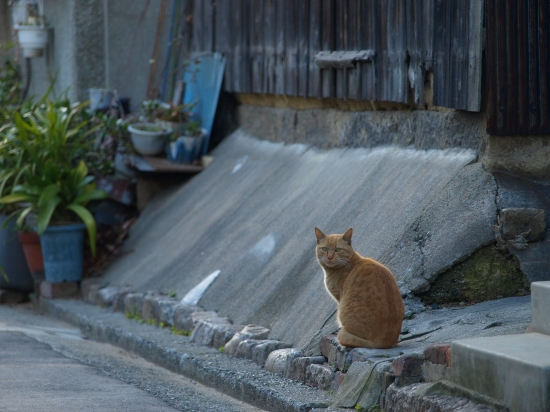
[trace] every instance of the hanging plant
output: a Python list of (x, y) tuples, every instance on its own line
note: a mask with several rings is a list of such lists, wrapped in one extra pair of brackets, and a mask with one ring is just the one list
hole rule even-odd
[(14, 27), (16, 29), (18, 42), (23, 52), (24, 58), (30, 58), (41, 57), (47, 45), (49, 34), (48, 35), (47, 21), (43, 13), (43, 5), (41, 0), (37, 1), (16, 1), (11, 4)]

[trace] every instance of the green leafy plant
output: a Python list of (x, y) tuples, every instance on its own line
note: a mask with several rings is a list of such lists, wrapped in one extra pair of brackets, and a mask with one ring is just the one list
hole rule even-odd
[(22, 77), (20, 67), (11, 56), (11, 50), (14, 46), (13, 42), (12, 43), (0, 44), (0, 115), (5, 116), (9, 116), (9, 111), (20, 102), (21, 95)]
[(125, 314), (126, 318), (131, 319), (139, 318), (139, 316), (137, 312), (137, 305), (134, 304), (131, 311), (126, 311)]
[(169, 137), (170, 141), (175, 141), (181, 135), (197, 137), (202, 133), (201, 126), (201, 122), (197, 120), (193, 120), (191, 111), (194, 105), (186, 104), (175, 105), (171, 103), (166, 103), (155, 100), (147, 100), (142, 103), (141, 112), (136, 120), (131, 120), (132, 122), (136, 121), (158, 122), (173, 130)]
[(44, 15), (42, 14), (38, 4), (30, 2), (25, 5), (26, 7), (26, 17), (25, 21), (18, 22), (19, 25), (28, 26), (47, 26), (47, 21)]
[(189, 120), (191, 106), (182, 104), (176, 106), (172, 103), (166, 103), (155, 100), (147, 100), (142, 103), (141, 112), (141, 116), (150, 121), (155, 121), (156, 119), (171, 122), (180, 123), (184, 123)]
[(92, 214), (85, 206), (89, 201), (103, 199), (107, 196), (104, 191), (97, 190), (92, 182), (95, 177), (87, 175), (87, 168), (83, 161), (75, 168), (63, 171), (51, 161), (47, 161), (42, 170), (44, 174), (40, 176), (34, 175), (30, 167), (23, 170), (23, 175), (25, 183), (17, 185), (13, 188), (12, 194), (0, 198), (0, 202), (7, 204), (14, 203), (23, 203), (23, 207), (16, 210), (13, 214), (18, 216), (16, 224), (19, 228), (24, 226), (25, 218), (32, 212), (37, 212), (36, 231), (40, 236), (52, 222), (59, 223), (74, 222), (76, 216), (85, 224), (89, 237), (92, 254), (95, 254), (95, 245), (97, 230), (95, 221)]
[(164, 132), (165, 130), (162, 126), (158, 124), (146, 123), (142, 123), (140, 124), (136, 124), (132, 125), (132, 127), (138, 130), (144, 131), (147, 132), (152, 132), (156, 133), (160, 132)]
[(184, 123), (181, 127), (177, 129), (177, 132), (172, 134), (172, 140), (176, 139), (180, 136), (188, 136), (195, 137), (200, 136), (202, 132), (201, 125), (200, 121), (189, 120), (188, 122)]
[[(3, 140), (9, 153), (7, 162), (12, 164), (0, 178), (0, 203), (4, 205), (17, 205), (16, 210), (9, 217), (17, 216), (17, 227), (23, 228), (26, 217), (33, 213), (37, 214), (36, 230), (40, 236), (50, 224), (55, 224), (81, 221), (85, 224), (89, 237), (92, 254), (95, 254), (96, 226), (95, 220), (86, 206), (88, 202), (105, 198), (107, 193), (95, 188), (94, 176), (88, 174), (88, 168), (82, 159), (83, 154), (90, 143), (89, 137), (96, 129), (87, 127), (88, 120), (83, 120), (75, 124), (73, 120), (84, 106), (80, 105), (70, 108), (64, 106), (58, 107), (49, 101), (44, 106), (22, 115), (18, 111), (14, 115), (14, 133)], [(11, 187), (11, 194), (5, 194), (8, 187)]]
[(100, 112), (95, 112), (90, 121), (91, 123), (99, 126), (95, 134), (94, 143), (94, 151), (87, 154), (86, 161), (94, 175), (109, 175), (114, 173), (115, 169), (114, 163), (119, 148), (123, 148), (127, 151), (131, 151), (132, 145), (130, 139), (128, 130), (128, 124), (124, 119)]

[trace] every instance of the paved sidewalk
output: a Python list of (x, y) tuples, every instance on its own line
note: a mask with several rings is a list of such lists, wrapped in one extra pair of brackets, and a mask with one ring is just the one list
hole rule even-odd
[(166, 370), (112, 345), (83, 338), (79, 329), (52, 317), (39, 315), (26, 304), (12, 307), (0, 306), (0, 397), (0, 410), (5, 411), (141, 411), (173, 411), (177, 410), (203, 412), (256, 412), (260, 409), (236, 400), (178, 374)]
[(263, 409), (280, 412), (314, 410), (318, 408), (327, 408), (334, 396), (326, 391), (320, 390), (269, 372), (249, 360), (241, 359), (226, 355), (213, 348), (192, 344), (188, 336), (174, 335), (167, 329), (144, 324), (128, 319), (121, 313), (91, 305), (77, 300), (55, 300), (39, 299), (39, 309), (74, 325), (78, 325), (86, 337), (102, 342), (107, 342), (122, 348), (162, 367), (209, 386), (234, 398)]
[(0, 410), (5, 411), (84, 411), (88, 410), (101, 411), (115, 410), (124, 411), (132, 411), (143, 410), (159, 412), (177, 411), (153, 396), (134, 387), (109, 377), (93, 368), (66, 357), (54, 351), (48, 346), (20, 333), (0, 332), (0, 370)]

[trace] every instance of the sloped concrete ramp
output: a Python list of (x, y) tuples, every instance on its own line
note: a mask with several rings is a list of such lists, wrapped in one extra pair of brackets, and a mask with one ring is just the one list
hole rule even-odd
[(491, 226), (496, 221), (495, 181), (476, 161), (476, 153), (468, 150), (423, 151), (395, 148), (320, 150), (303, 145), (285, 145), (260, 140), (240, 130), (227, 138), (214, 152), (215, 160), (208, 168), (185, 185), (155, 198), (132, 229), (126, 248), (129, 252), (110, 267), (105, 277), (111, 284), (132, 286), (137, 292), (155, 289), (176, 291), (180, 298), (215, 270), (222, 271), (200, 300), (199, 305), (229, 317), (237, 324), (257, 323), (272, 329), (271, 337), (292, 343), (296, 347), (305, 347), (313, 336), (332, 322), (336, 306), (324, 289), (322, 272), (315, 259), (313, 226), (318, 226), (325, 232), (343, 233), (349, 226), (354, 228), (354, 246), (361, 254), (380, 260), (393, 270), (404, 293), (425, 291), (439, 273), (495, 238)]

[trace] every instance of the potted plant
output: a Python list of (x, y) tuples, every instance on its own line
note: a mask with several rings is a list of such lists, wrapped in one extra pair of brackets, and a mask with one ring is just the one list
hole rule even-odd
[(26, 1), (17, 1), (12, 6), (13, 12), (14, 26), (17, 32), (18, 42), (22, 49), (24, 58), (32, 58), (43, 56), (43, 51), (46, 47), (48, 42), (48, 29), (46, 20), (43, 14), (42, 2), (38, 3)]
[(96, 226), (93, 216), (87, 207), (88, 202), (105, 198), (106, 193), (95, 188), (94, 176), (88, 175), (88, 168), (81, 158), (89, 145), (88, 136), (94, 132), (93, 128), (87, 130), (88, 120), (77, 121), (76, 117), (84, 106), (80, 105), (69, 108), (62, 105), (56, 106), (50, 101), (22, 117), (17, 111), (14, 115), (14, 132), (11, 143), (15, 165), (10, 172), (0, 181), (2, 186), (8, 184), (12, 186), (11, 193), (0, 197), (0, 204), (7, 206), (12, 205), (16, 207), (9, 217), (16, 217), (16, 226), (23, 229), (27, 217), (36, 214), (36, 231), (40, 237), (46, 280), (50, 282), (79, 281), (82, 275), (83, 231), (87, 230), (93, 255), (95, 254)]
[[(0, 70), (0, 194), (11, 191), (13, 179), (16, 174), (14, 170), (17, 166), (17, 160), (13, 152), (14, 148), (8, 136), (8, 132), (11, 128), (11, 119), (20, 99), (21, 78), (18, 66), (5, 51), (9, 51), (10, 45), (2, 45), (0, 49), (2, 59)], [(24, 252), (25, 246), (18, 240), (15, 223), (7, 218), (16, 209), (10, 205), (0, 205), (0, 287), (26, 292), (31, 292), (34, 288), (33, 276), (29, 270)]]
[(192, 110), (193, 106), (184, 104), (176, 105), (172, 103), (166, 103), (155, 100), (147, 100), (142, 103), (142, 113), (141, 118), (151, 122), (155, 122), (171, 130), (168, 136), (166, 147), (166, 151), (168, 159), (180, 163), (193, 163), (201, 154), (203, 148), (204, 138), (206, 131), (202, 129), (200, 121), (193, 119)]
[(167, 154), (169, 159), (176, 162), (190, 164), (200, 157), (202, 153), (204, 142), (204, 138), (206, 131), (200, 127), (200, 121), (189, 120), (183, 124), (178, 133), (173, 133), (166, 147)]
[[(36, 282), (44, 279), (44, 272), (42, 255), (39, 236), (27, 225), (16, 226), (15, 222), (9, 219), (9, 215), (17, 211), (19, 205), (2, 203), (0, 206), (2, 225), (2, 236), (7, 237), (4, 241), (0, 241), (4, 246), (10, 244), (11, 248), (19, 246), (22, 250), (26, 264), (31, 276), (20, 270), (15, 271), (8, 267), (9, 278), (14, 278), (13, 274), (22, 275), (24, 279), (25, 289), (32, 290), (30, 277)], [(21, 165), (22, 158), (18, 156), (18, 150), (13, 138), (11, 138), (5, 133), (0, 133), (0, 196), (9, 193), (13, 190), (13, 183), (17, 180)], [(14, 251), (9, 251), (9, 258), (11, 262), (14, 258)], [(11, 282), (9, 279), (7, 287), (12, 287)], [(16, 277), (16, 284), (22, 282)], [(19, 230), (16, 238), (15, 230)]]
[(190, 115), (188, 107), (182, 104), (176, 105), (155, 100), (143, 101), (142, 109), (143, 116), (150, 121), (163, 125), (166, 129), (170, 129), (174, 133), (180, 133), (189, 119)]
[(130, 124), (128, 127), (128, 131), (130, 132), (132, 144), (137, 152), (146, 156), (156, 155), (162, 152), (165, 144), (165, 136), (171, 132), (171, 130), (164, 127), (160, 124), (144, 122), (146, 123), (140, 123)]

